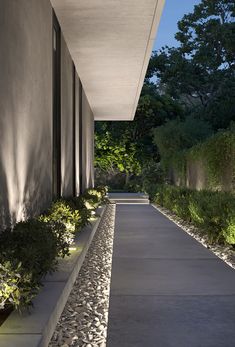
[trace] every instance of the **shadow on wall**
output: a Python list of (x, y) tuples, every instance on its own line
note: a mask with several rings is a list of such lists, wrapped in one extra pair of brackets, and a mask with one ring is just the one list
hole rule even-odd
[(73, 139), (73, 85), (73, 67), (72, 60), (67, 47), (64, 39), (62, 34), (61, 47), (61, 191), (62, 195), (68, 197), (73, 194)]
[(16, 1), (6, 1), (1, 2), (0, 21), (1, 26), (0, 37), (1, 46), (0, 63), (1, 70), (0, 87), (0, 221), (0, 229), (13, 224), (18, 221), (38, 213), (50, 203), (52, 195), (52, 151), (52, 29), (52, 11), (50, 2), (46, 0)]
[[(48, 182), (51, 186), (51, 177), (48, 173), (48, 170), (42, 170), (45, 165), (45, 154), (43, 150), (43, 146), (44, 140), (42, 134), (38, 134), (34, 141), (30, 141), (30, 137), (26, 133), (30, 130), (25, 127), (20, 126), (17, 121), (9, 117), (7, 131), (1, 134), (0, 165), (0, 224), (2, 229), (13, 225), (20, 220), (24, 220), (30, 216), (37, 214), (41, 211), (42, 206), (47, 204), (48, 198), (51, 197), (51, 191), (48, 192), (45, 185), (45, 191), (42, 187), (42, 182)], [(0, 121), (0, 130), (4, 128)]]

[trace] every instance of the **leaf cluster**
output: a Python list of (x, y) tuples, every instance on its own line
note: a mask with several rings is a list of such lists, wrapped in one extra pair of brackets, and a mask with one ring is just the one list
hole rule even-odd
[[(58, 257), (64, 257), (69, 255), (69, 246), (74, 241), (75, 231), (79, 231), (82, 227), (88, 223), (94, 210), (100, 204), (105, 202), (105, 197), (107, 192), (106, 187), (99, 187), (96, 189), (88, 189), (83, 196), (64, 200), (61, 199), (52, 203), (47, 212), (35, 219), (30, 219), (26, 221), (17, 223), (12, 230), (8, 229), (0, 234), (0, 310), (4, 309), (11, 306), (17, 309), (28, 307), (32, 304), (32, 300), (38, 292), (42, 284), (42, 278), (48, 273), (55, 271), (58, 263)], [(90, 203), (92, 207), (89, 210), (85, 203)]]
[(235, 198), (233, 194), (226, 192), (215, 192), (204, 190), (199, 191), (167, 185), (159, 185), (157, 192), (154, 198), (154, 202), (172, 211), (177, 215), (187, 221), (191, 222), (202, 229), (203, 234), (208, 236), (208, 240), (212, 243), (219, 243), (235, 245)]

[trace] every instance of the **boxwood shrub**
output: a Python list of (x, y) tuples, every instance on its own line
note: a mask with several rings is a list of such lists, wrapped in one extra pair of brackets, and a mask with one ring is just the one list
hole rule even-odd
[(69, 246), (74, 240), (75, 233), (88, 223), (93, 211), (100, 203), (105, 202), (106, 188), (100, 187), (97, 189), (89, 189), (81, 196), (69, 199), (61, 199), (52, 203), (51, 207), (43, 214), (37, 218), (17, 223), (13, 229), (8, 229), (0, 233), (0, 310), (8, 308), (10, 305), (14, 308), (19, 309), (31, 305), (33, 297), (37, 294), (42, 284), (42, 279), (46, 274), (55, 270), (58, 262), (58, 257), (63, 257), (69, 254)]
[(64, 225), (67, 231), (67, 232), (74, 233), (78, 225), (81, 218), (79, 211), (80, 210), (74, 209), (69, 205), (67, 201), (61, 199), (52, 203), (52, 205), (48, 211), (43, 215), (39, 218), (46, 222), (56, 223), (58, 222)]
[(193, 223), (204, 230), (210, 236), (211, 242), (217, 242), (235, 245), (235, 197), (232, 193), (226, 192), (218, 192), (203, 190), (199, 191), (168, 185), (159, 185), (153, 201), (170, 210), (183, 219)]
[(12, 307), (18, 309), (18, 310), (23, 307), (27, 307), (31, 305), (33, 297), (37, 294), (40, 288), (40, 284), (34, 280), (32, 273), (27, 271), (23, 268), (21, 263), (16, 263), (18, 262), (12, 259), (8, 261), (1, 261), (0, 266), (0, 310), (6, 310)]
[(79, 197), (74, 197), (67, 199), (66, 198), (66, 203), (69, 205), (72, 210), (78, 210), (79, 212), (80, 218), (77, 224), (76, 225), (76, 231), (79, 231), (84, 227), (90, 223), (91, 215), (92, 217), (92, 213), (93, 207), (92, 209), (88, 209), (86, 205), (86, 201), (84, 197), (82, 196), (77, 196)]
[(47, 223), (41, 222), (33, 219), (26, 222), (17, 223), (13, 230), (8, 229), (0, 234), (0, 261), (1, 265), (0, 272), (0, 276), (1, 280), (0, 289), (2, 296), (0, 296), (0, 308), (10, 303), (17, 308), (23, 306), (30, 304), (32, 299), (38, 291), (41, 284), (41, 279), (49, 272), (53, 272), (56, 268), (57, 262), (56, 258), (61, 250), (58, 240), (56, 235)]

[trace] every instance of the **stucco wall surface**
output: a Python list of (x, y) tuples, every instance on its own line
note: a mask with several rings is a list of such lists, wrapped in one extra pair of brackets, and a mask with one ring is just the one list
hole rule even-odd
[(94, 170), (93, 166), (94, 154), (94, 117), (85, 94), (83, 90), (82, 97), (82, 188), (83, 192), (86, 188), (94, 187)]
[(61, 190), (62, 196), (71, 196), (73, 193), (73, 63), (70, 55), (65, 41), (62, 34), (61, 37)]
[(52, 175), (52, 56), (52, 9), (49, 0), (1, 0), (0, 5), (0, 124), (0, 225), (4, 227), (7, 223), (17, 221), (29, 215), (34, 214), (45, 208), (51, 199)]
[(82, 131), (80, 131), (81, 121), (80, 121), (82, 117), (81, 108), (82, 99), (80, 95), (82, 93), (82, 89), (80, 81), (78, 76), (76, 73), (75, 82), (75, 96), (76, 94), (75, 101), (75, 152), (75, 159), (76, 157), (75, 166), (75, 179), (76, 195), (79, 195), (81, 190), (80, 175), (81, 177), (81, 168), (80, 166), (82, 153), (81, 152), (81, 141), (80, 136), (82, 133)]

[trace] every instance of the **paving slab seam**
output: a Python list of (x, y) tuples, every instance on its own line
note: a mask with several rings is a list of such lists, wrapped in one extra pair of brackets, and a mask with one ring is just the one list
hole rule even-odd
[(233, 294), (112, 294), (113, 297), (227, 297), (235, 298), (235, 293)]
[[(113, 259), (117, 259), (121, 258), (126, 259), (130, 259), (134, 260), (136, 259), (141, 260), (139, 259), (148, 260), (164, 260), (181, 261), (191, 261), (196, 259), (194, 258), (188, 258), (190, 257), (184, 258), (176, 258), (164, 257), (166, 258), (160, 257), (141, 257), (123, 256), (114, 256)], [(219, 259), (201, 258), (197, 258), (197, 260), (202, 261), (214, 261), (218, 262)]]

